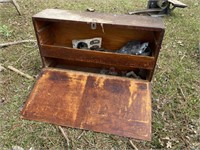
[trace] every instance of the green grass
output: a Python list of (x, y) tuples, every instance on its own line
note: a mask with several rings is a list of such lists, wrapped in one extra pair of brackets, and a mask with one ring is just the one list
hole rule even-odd
[[(153, 127), (152, 142), (146, 142), (133, 140), (134, 144), (140, 149), (166, 149), (167, 142), (171, 142), (173, 149), (196, 149), (200, 148), (198, 138), (200, 122), (199, 118), (200, 110), (199, 104), (200, 96), (199, 92), (200, 90), (200, 69), (199, 64), (200, 60), (198, 48), (200, 31), (200, 4), (199, 0), (181, 0), (189, 6), (187, 9), (176, 9), (171, 15), (164, 18), (166, 31), (162, 47), (159, 57), (155, 74), (153, 80), (153, 96), (152, 100), (153, 104)], [(39, 122), (25, 120), (21, 119), (19, 113), (34, 83), (8, 70), (0, 72), (0, 149), (10, 148), (15, 145), (28, 149), (33, 146), (36, 149), (66, 149), (66, 142), (59, 130), (57, 126)], [(68, 1), (58, 0), (60, 1), (53, 0), (49, 1), (29, 0), (30, 1), (21, 0), (19, 2), (23, 15), (19, 17), (12, 4), (0, 4), (0, 43), (25, 39), (34, 39), (35, 37), (31, 20), (31, 16), (40, 11), (46, 8), (57, 8), (75, 10), (84, 10), (89, 7), (94, 8), (99, 12), (124, 13), (138, 9), (142, 9), (146, 7), (146, 0), (137, 1), (131, 0), (109, 0), (105, 1), (83, 0)], [(6, 66), (11, 65), (33, 76), (39, 74), (41, 67), (40, 57), (38, 53), (38, 49), (36, 45), (27, 43), (0, 49), (0, 64)], [(70, 142), (70, 149), (132, 149), (128, 138), (120, 137), (112, 135), (97, 133), (90, 131), (86, 131), (79, 140), (77, 138), (83, 131), (78, 129), (66, 128), (65, 130), (69, 136)]]
[(1, 32), (2, 36), (7, 37), (7, 38), (11, 36), (12, 31), (10, 31), (6, 25), (0, 25), (0, 34)]

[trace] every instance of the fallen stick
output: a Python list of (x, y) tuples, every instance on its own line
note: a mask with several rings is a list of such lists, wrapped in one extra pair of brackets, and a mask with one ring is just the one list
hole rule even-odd
[(31, 80), (35, 80), (34, 79), (33, 77), (29, 75), (24, 73), (17, 69), (12, 66), (8, 66), (7, 68), (17, 73), (18, 74)]
[(18, 14), (21, 15), (20, 7), (19, 6), (17, 2), (15, 1), (17, 0), (12, 0), (13, 5), (14, 5), (17, 10)]
[(85, 132), (84, 130), (78, 137), (77, 140), (80, 139)]
[(21, 41), (11, 42), (0, 44), (0, 48), (7, 47), (8, 46), (15, 45), (23, 43), (36, 42), (36, 40), (23, 40)]
[(178, 87), (181, 93), (184, 100), (186, 101), (186, 97), (180, 85), (178, 86), (180, 87)]
[(19, 6), (17, 2), (15, 1), (17, 0), (0, 0), (0, 3), (12, 3), (15, 7), (19, 15), (21, 15), (20, 7)]
[(59, 128), (60, 130), (67, 142), (67, 146), (69, 146), (69, 140), (67, 135), (61, 126), (59, 126)]
[(133, 144), (132, 140), (129, 140), (130, 143), (132, 147), (136, 150), (138, 150), (138, 148)]

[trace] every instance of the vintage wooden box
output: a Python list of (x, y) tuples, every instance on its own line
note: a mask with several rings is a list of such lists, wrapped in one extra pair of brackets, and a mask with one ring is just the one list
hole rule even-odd
[[(21, 113), (22, 117), (26, 119), (41, 121), (64, 126), (89, 130), (146, 140), (151, 140), (151, 91), (150, 82), (153, 75), (164, 34), (164, 27), (161, 19), (142, 16), (136, 16), (109, 14), (105, 14), (85, 12), (78, 12), (54, 9), (47, 9), (33, 16), (33, 21), (41, 57), (43, 64), (43, 68)], [(150, 56), (145, 56), (116, 53), (116, 51), (122, 47), (131, 40), (135, 40), (149, 43), (151, 50)], [(100, 51), (72, 48), (72, 40), (77, 39), (88, 39), (101, 36), (102, 40), (102, 47), (110, 51)], [(104, 74), (100, 74), (101, 70), (110, 68), (112, 67), (119, 72), (143, 70), (145, 73), (141, 79), (128, 78), (120, 75), (117, 76)]]

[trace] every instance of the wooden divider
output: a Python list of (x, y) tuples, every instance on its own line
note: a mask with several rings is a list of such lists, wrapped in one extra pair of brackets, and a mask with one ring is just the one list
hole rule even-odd
[(110, 65), (117, 68), (119, 66), (129, 67), (132, 68), (151, 69), (153, 69), (154, 65), (155, 59), (154, 57), (142, 56), (130, 55), (122, 54), (107, 52), (100, 52), (96, 51), (79, 49), (75, 49), (67, 47), (58, 46), (46, 45), (41, 45), (41, 53), (42, 57), (58, 58), (63, 59), (69, 60), (73, 60), (85, 62), (89, 62), (95, 64), (95, 63), (99, 64), (105, 65)]

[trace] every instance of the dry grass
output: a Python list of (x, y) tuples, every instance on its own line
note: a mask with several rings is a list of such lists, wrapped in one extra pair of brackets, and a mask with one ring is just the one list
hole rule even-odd
[[(133, 143), (140, 149), (166, 149), (171, 143), (172, 149), (200, 149), (200, 140), (198, 126), (200, 126), (199, 116), (200, 112), (199, 102), (200, 98), (200, 82), (199, 77), (200, 73), (199, 62), (199, 53), (198, 48), (200, 28), (200, 4), (199, 0), (181, 0), (190, 6), (185, 9), (178, 9), (170, 16), (164, 18), (166, 28), (166, 32), (156, 71), (153, 82), (153, 138), (152, 142), (146, 142), (133, 140)], [(59, 130), (57, 126), (44, 123), (23, 120), (19, 118), (19, 113), (31, 89), (33, 82), (18, 75), (8, 70), (0, 72), (0, 149), (11, 148), (14, 144), (28, 149), (33, 146), (36, 149), (66, 149), (66, 142)], [(46, 8), (57, 8), (79, 10), (84, 10), (88, 7), (92, 7), (101, 12), (124, 13), (133, 10), (140, 9), (146, 7), (146, 0), (137, 1), (131, 0), (124, 1), (122, 0), (109, 0), (105, 1), (83, 0), (66, 1), (62, 0), (41, 1), (37, 0), (30, 0), (28, 1), (23, 0), (19, 1), (23, 14), (22, 16), (18, 16), (13, 6), (9, 4), (0, 4), (0, 43), (11, 41), (26, 39), (35, 39), (31, 18), (32, 15)], [(83, 131), (81, 130), (66, 128), (65, 131), (68, 135), (70, 142), (69, 149), (133, 149), (128, 138), (121, 137), (87, 131), (77, 140)], [(33, 44), (23, 44), (0, 49), (0, 63), (5, 66), (12, 65), (33, 76), (38, 74), (41, 68), (41, 64), (37, 46)]]

